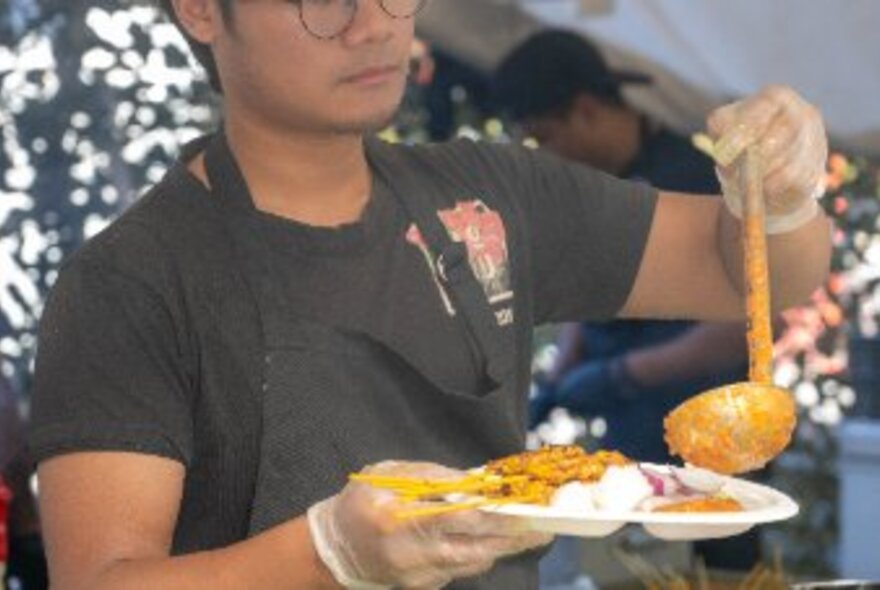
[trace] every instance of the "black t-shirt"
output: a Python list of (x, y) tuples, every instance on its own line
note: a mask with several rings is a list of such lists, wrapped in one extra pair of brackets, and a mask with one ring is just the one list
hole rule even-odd
[(699, 195), (720, 195), (720, 187), (715, 171), (714, 161), (704, 153), (695, 148), (688, 138), (677, 134), (663, 127), (652, 128), (646, 120), (643, 124), (643, 133), (639, 151), (635, 158), (620, 176), (624, 178), (643, 181), (660, 190), (681, 192)]
[[(259, 451), (259, 395), (264, 348), (259, 311), (250, 285), (237, 266), (226, 226), (209, 193), (180, 162), (132, 208), (66, 262), (47, 303), (41, 325), (33, 401), (32, 448), (37, 460), (75, 451), (110, 450), (160, 455), (180, 462), (188, 469), (173, 550), (177, 553), (217, 547), (242, 539), (247, 534), (247, 518)], [(654, 190), (522, 148), (460, 141), (443, 145), (394, 148), (402, 151), (416, 150), (446, 176), (482, 188), (480, 194), (455, 195), (456, 205), (437, 212), (450, 234), (480, 228), (479, 253), (472, 261), (501, 327), (515, 331), (518, 364), (526, 368), (532, 326), (549, 321), (613, 318), (630, 292), (648, 234), (656, 199)], [(255, 211), (275, 266), (287, 274), (289, 304), (310, 321), (368, 334), (396, 351), (431, 380), (453, 390), (474, 391), (482, 386), (465, 331), (424, 252), (422, 237), (384, 184), (376, 179), (369, 203), (360, 222), (334, 229), (311, 227)], [(517, 296), (530, 303), (517, 317), (510, 314), (510, 301)], [(523, 252), (516, 268), (506, 268), (508, 246)], [(440, 180), (423, 172), (426, 185)]]

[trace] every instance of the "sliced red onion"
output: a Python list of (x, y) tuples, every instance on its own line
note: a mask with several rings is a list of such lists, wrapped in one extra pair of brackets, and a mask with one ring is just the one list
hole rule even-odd
[(671, 495), (677, 492), (679, 487), (678, 483), (673, 477), (668, 474), (662, 473), (645, 466), (644, 464), (639, 464), (638, 468), (653, 489), (654, 495), (663, 497)]

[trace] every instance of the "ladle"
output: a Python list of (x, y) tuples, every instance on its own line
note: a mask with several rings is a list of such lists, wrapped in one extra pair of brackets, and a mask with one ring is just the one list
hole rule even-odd
[(725, 474), (735, 474), (759, 469), (784, 450), (789, 443), (796, 424), (796, 411), (793, 399), (789, 392), (774, 385), (772, 381), (772, 329), (770, 311), (769, 276), (764, 225), (764, 202), (762, 187), (761, 158), (757, 147), (749, 147), (739, 159), (740, 176), (744, 184), (744, 251), (749, 369), (749, 380), (709, 390), (686, 401), (671, 412), (664, 421), (666, 442), (672, 452), (691, 464)]

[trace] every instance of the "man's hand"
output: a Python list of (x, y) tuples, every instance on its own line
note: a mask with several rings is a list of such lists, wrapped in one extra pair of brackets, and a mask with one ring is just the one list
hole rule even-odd
[[(393, 492), (374, 488), (364, 483), (352, 482), (339, 494), (317, 504), (308, 510), (308, 520), (314, 545), (321, 559), (339, 583), (346, 587), (363, 588), (441, 588), (455, 579), (474, 576), (489, 570), (497, 559), (548, 543), (553, 538), (548, 535), (522, 531), (515, 522), (502, 516), (473, 511), (399, 520), (394, 514), (403, 507)], [(461, 478), (464, 473), (432, 464), (418, 463), (385, 462), (365, 469), (369, 474), (448, 479)]]
[(733, 164), (746, 147), (753, 145), (759, 146), (764, 168), (764, 192), (766, 200), (767, 232), (772, 234), (789, 232), (804, 225), (816, 216), (818, 209), (815, 199), (823, 193), (828, 148), (825, 130), (820, 112), (791, 89), (784, 86), (768, 86), (753, 96), (720, 108), (710, 115), (707, 122), (708, 131), (715, 141), (713, 154), (718, 164), (718, 173), (726, 203), (733, 214), (742, 218), (742, 186), (738, 167)]
[(562, 407), (580, 415), (595, 416), (611, 411), (637, 396), (641, 388), (631, 376), (624, 356), (602, 359), (598, 359), (581, 364), (565, 374), (558, 383), (540, 384), (536, 395), (529, 400), (529, 428), (534, 428), (545, 420), (554, 407)]
[(812, 197), (821, 191), (828, 147), (819, 113), (788, 88), (770, 87), (755, 96), (722, 108), (711, 115), (708, 124), (710, 132), (717, 140), (711, 142), (710, 150), (719, 164), (719, 171), (724, 187), (726, 207), (712, 199), (695, 199), (686, 195), (661, 191), (648, 239), (634, 285), (619, 316), (632, 318), (653, 317), (711, 320), (733, 320), (743, 318), (743, 296), (742, 225), (734, 216), (742, 209), (739, 185), (733, 163), (747, 146), (760, 145), (765, 166), (764, 183), (768, 232), (775, 234), (767, 241), (773, 310), (781, 310), (805, 301), (827, 276), (831, 251), (830, 226)]

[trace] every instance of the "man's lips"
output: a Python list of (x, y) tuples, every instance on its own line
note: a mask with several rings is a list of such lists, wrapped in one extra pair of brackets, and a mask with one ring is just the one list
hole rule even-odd
[(400, 73), (403, 69), (398, 65), (388, 65), (382, 66), (366, 68), (342, 79), (343, 83), (364, 84), (376, 84), (385, 82)]

